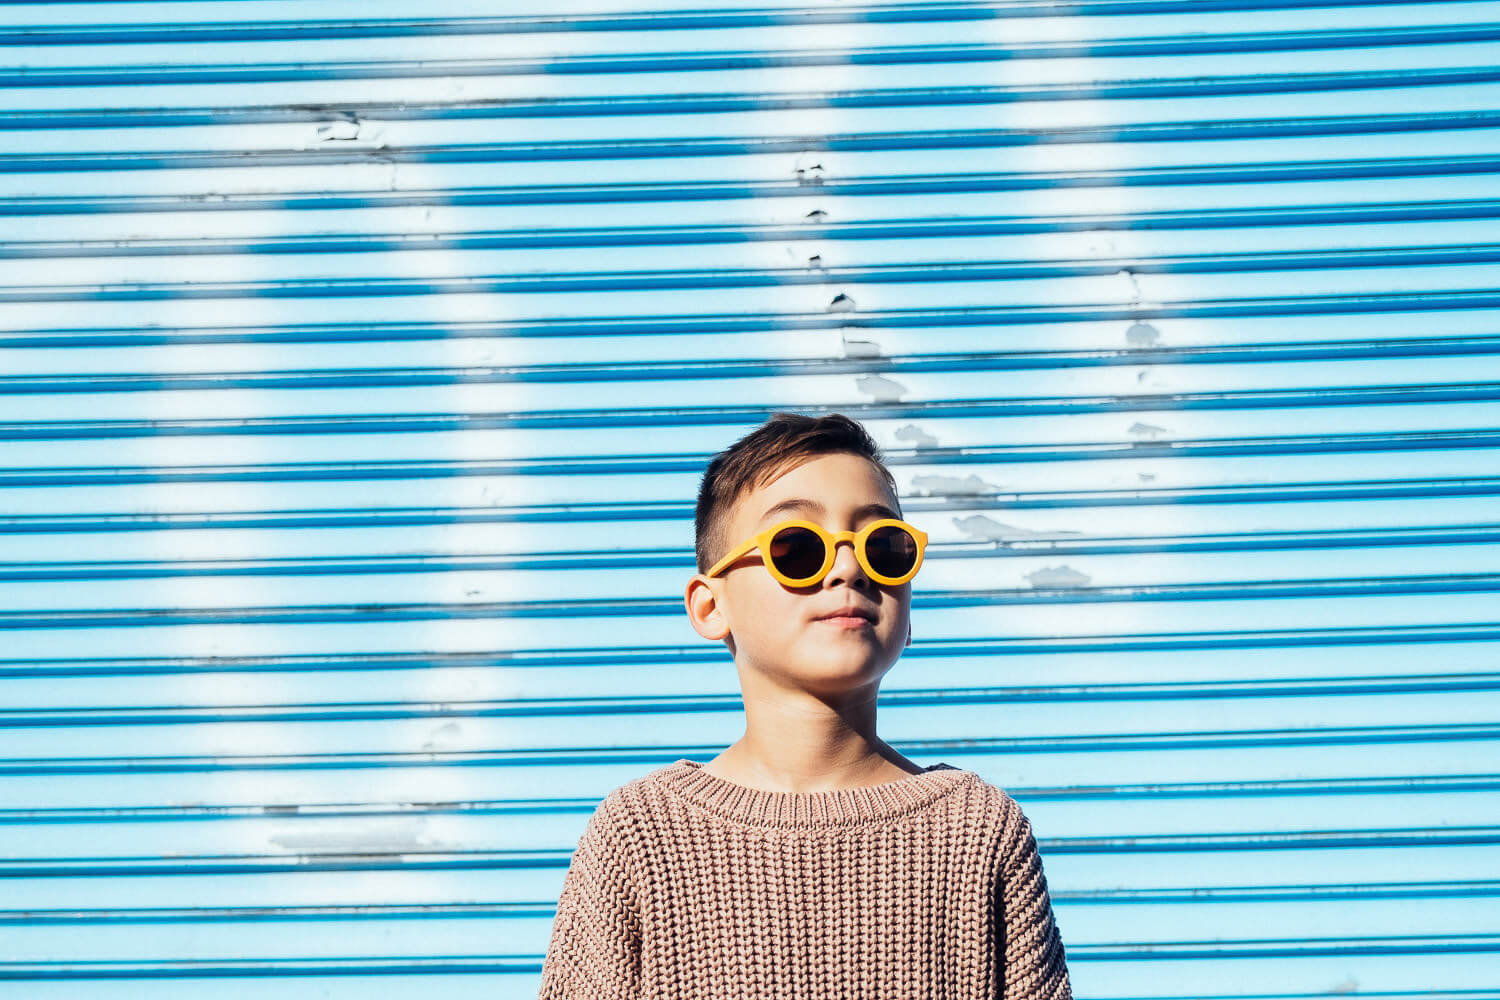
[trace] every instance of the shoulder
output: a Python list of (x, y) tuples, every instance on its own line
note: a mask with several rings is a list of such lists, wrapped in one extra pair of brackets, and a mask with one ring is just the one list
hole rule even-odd
[(964, 770), (964, 775), (971, 783), (976, 808), (989, 818), (1012, 818), (1021, 812), (1020, 805), (1005, 788), (986, 779), (977, 772)]
[(661, 813), (661, 798), (660, 777), (664, 767), (629, 780), (610, 790), (597, 804), (589, 821), (590, 831), (597, 837), (626, 842), (639, 840), (654, 825), (656, 817)]
[(993, 847), (1002, 859), (1036, 852), (1036, 844), (1030, 821), (1020, 803), (1003, 787), (988, 781), (973, 771), (973, 777), (969, 808), (966, 812), (966, 821), (972, 825), (972, 829)]

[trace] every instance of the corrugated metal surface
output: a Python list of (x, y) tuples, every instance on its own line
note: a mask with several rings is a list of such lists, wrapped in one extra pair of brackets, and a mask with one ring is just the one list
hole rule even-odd
[(1500, 280), (1500, 3), (972, 2), (637, 10), (579, 1), (529, 13), (454, 0), (427, 3), (187, 2), (0, 4), (0, 719), (0, 993), (33, 998), (268, 996), (533, 996), (569, 851), (605, 791), (682, 755), (707, 760), (740, 733), (736, 677), (723, 649), (697, 640), (681, 612), (696, 481), (708, 456), (780, 408), (856, 415), (888, 449), (909, 516), (934, 539), (914, 600), (915, 643), (884, 685), (881, 734), (912, 757), (971, 768), (1014, 792), (1038, 830), (1080, 998), (1500, 994)]

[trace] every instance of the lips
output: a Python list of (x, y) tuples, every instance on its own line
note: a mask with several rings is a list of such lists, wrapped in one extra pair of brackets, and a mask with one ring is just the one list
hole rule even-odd
[(816, 620), (823, 620), (833, 618), (861, 618), (871, 622), (875, 622), (875, 613), (865, 608), (851, 606), (835, 610), (819, 616)]

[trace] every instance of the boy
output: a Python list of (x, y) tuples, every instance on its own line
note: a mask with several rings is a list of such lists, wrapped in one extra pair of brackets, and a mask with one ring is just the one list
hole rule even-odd
[(902, 521), (895, 483), (863, 426), (837, 413), (819, 419), (779, 412), (711, 461), (701, 483), (696, 514), (697, 574), (688, 582), (684, 599), (692, 626), (704, 639), (724, 641), (738, 668), (746, 719), (745, 735), (708, 763), (681, 759), (611, 791), (592, 814), (566, 874), (542, 974), (540, 1000), (877, 1000), (1070, 1000), (1072, 990), (1037, 848), (1028, 821), (1012, 798), (972, 772), (940, 763), (924, 769), (876, 736), (876, 699), (880, 680), (910, 642), (910, 580), (920, 566), (927, 535)]

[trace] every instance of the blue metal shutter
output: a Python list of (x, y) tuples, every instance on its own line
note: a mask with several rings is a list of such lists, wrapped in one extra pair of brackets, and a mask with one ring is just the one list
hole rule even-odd
[(708, 457), (779, 409), (855, 415), (887, 449), (908, 516), (934, 539), (915, 593), (915, 643), (885, 682), (881, 734), (912, 757), (974, 769), (1021, 800), (1040, 838), (1078, 997), (1492, 996), (1500, 989), (1499, 700), (1500, 274), (1500, 4), (1069, 0), (633, 9), (571, 1), (528, 14), (470, 2), (182, 2), (0, 4), (0, 589), (0, 925), (0, 995), (55, 998), (234, 996), (533, 996), (568, 855), (591, 809), (610, 788), (681, 756), (707, 760), (740, 733), (738, 685), (724, 649), (697, 640), (682, 616), (694, 492)]

